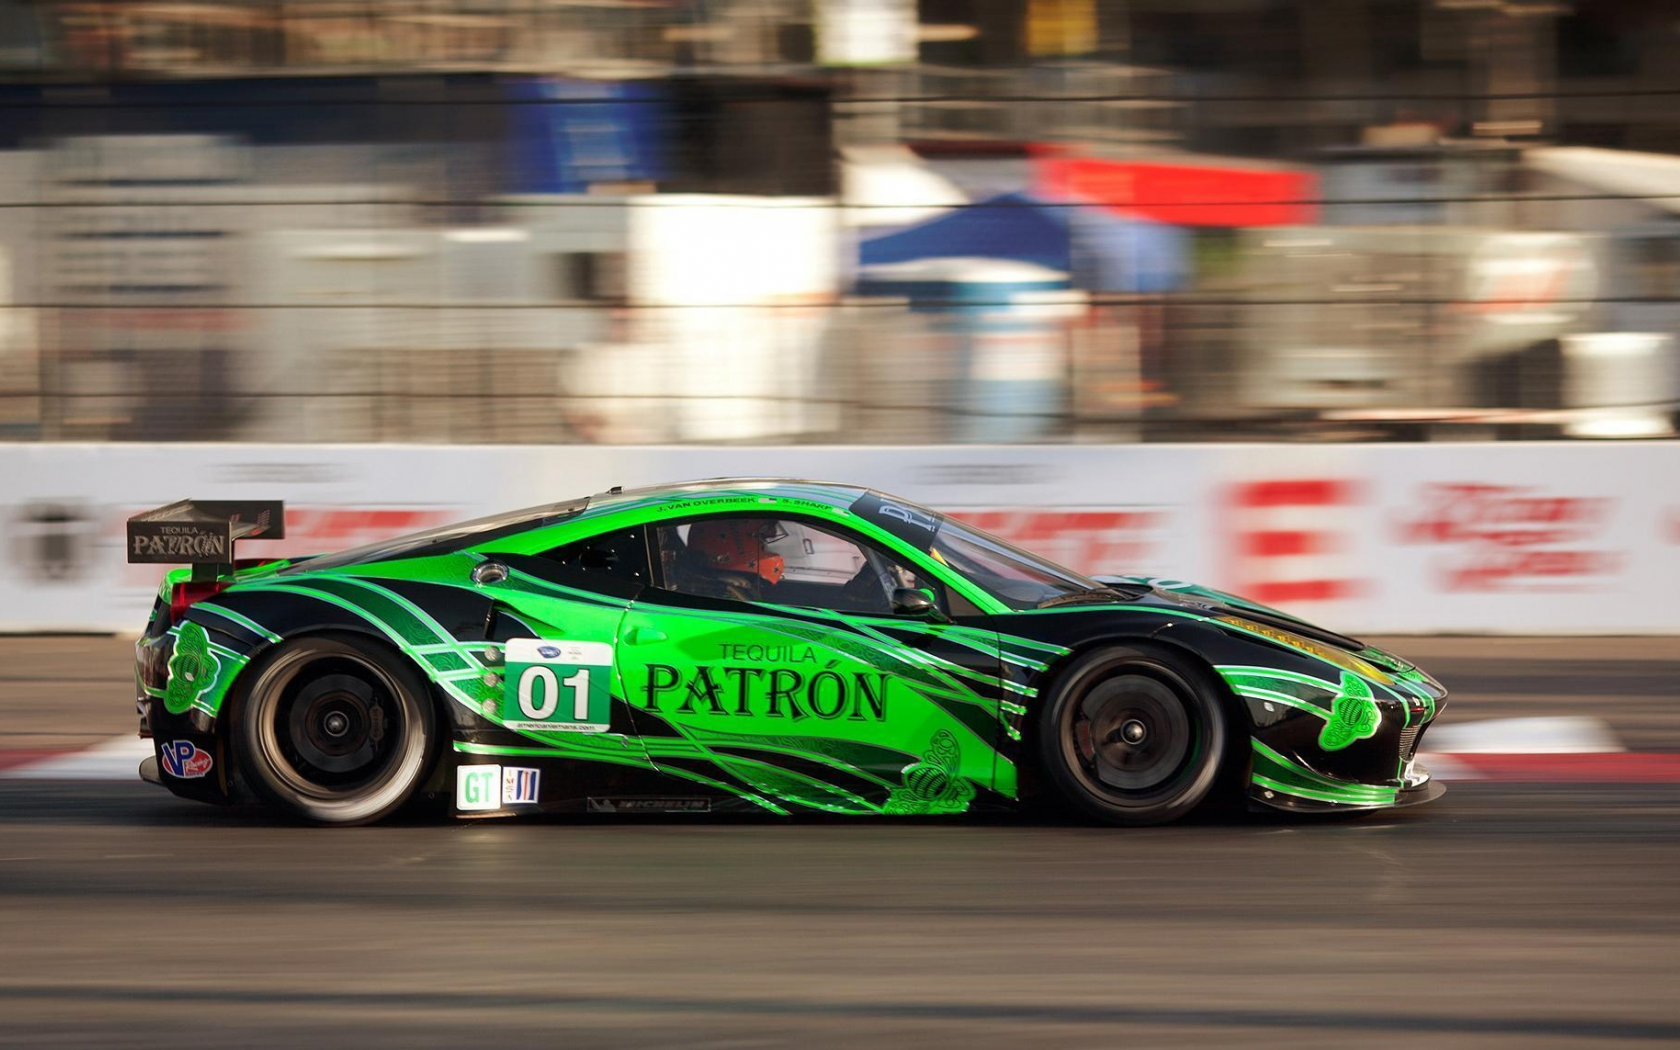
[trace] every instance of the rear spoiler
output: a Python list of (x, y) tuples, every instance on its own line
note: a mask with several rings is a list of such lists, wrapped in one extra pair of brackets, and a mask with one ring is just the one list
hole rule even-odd
[(231, 572), (234, 562), (234, 544), (241, 539), (280, 539), (284, 537), (284, 505), (282, 501), (206, 501), (184, 500), (127, 519), (127, 561), (132, 564), (192, 564), (195, 578)]

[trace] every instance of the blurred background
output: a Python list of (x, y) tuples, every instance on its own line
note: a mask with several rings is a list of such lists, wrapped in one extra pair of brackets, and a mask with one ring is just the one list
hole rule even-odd
[[(1680, 5), (1671, 0), (0, 0), (0, 636), (0, 712), (0, 1045), (233, 1046), (661, 1045), (1033, 1046), (1530, 1047), (1680, 1042), (1680, 441), (1673, 441), (1680, 392)], [(1047, 819), (842, 825), (479, 822), (319, 836), (175, 799), (136, 779), (133, 648), (164, 567), (125, 564), (124, 520), (180, 498), (285, 500), (286, 539), (240, 547), (245, 556), (312, 553), (608, 488), (728, 474), (819, 476), (895, 491), (1082, 570), (1215, 585), (1362, 636), (1426, 665), (1454, 693), (1428, 760), (1452, 791), (1436, 806), (1355, 822), (1286, 824), (1224, 819), (1110, 836)]]
[(1662, 0), (128, 0), (0, 0), (0, 436), (17, 441), (894, 444), (1662, 437), (1674, 432), (1680, 319), (1680, 14)]

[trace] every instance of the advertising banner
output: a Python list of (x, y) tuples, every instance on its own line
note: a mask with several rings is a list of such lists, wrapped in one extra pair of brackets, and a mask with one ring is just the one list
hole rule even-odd
[(720, 476), (806, 476), (871, 486), (942, 510), (1083, 571), (1195, 581), (1242, 594), (1355, 633), (1680, 634), (1680, 495), (1680, 442), (1454, 445), (1229, 445), (842, 447), (666, 447), (218, 445), (12, 445), (0, 450), (0, 524), (6, 551), (0, 574), (0, 631), (138, 631), (166, 566), (126, 564), (125, 519), (178, 500), (285, 500), (285, 539), (242, 542), (241, 557), (342, 549), (467, 518), (606, 490)]

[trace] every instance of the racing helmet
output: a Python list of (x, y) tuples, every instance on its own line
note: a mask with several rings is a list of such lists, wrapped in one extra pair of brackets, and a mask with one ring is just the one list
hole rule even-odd
[(786, 532), (778, 522), (761, 519), (741, 519), (737, 518), (696, 522), (690, 528), (688, 543), (690, 549), (700, 555), (703, 564), (709, 568), (756, 574), (771, 584), (779, 583), (785, 572), (784, 557), (768, 550), (768, 543), (785, 536)]

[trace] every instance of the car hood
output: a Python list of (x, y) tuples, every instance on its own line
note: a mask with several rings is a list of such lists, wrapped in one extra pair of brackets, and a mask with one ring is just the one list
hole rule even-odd
[(1233, 594), (1190, 582), (1160, 578), (1112, 575), (1100, 575), (1093, 578), (1102, 583), (1136, 589), (1147, 588), (1148, 592), (1141, 601), (1179, 607), (1203, 613), (1227, 614), (1292, 632), (1356, 653), (1369, 648), (1360, 640), (1327, 629), (1296, 616)]
[(1230, 593), (1184, 581), (1134, 576), (1101, 575), (1093, 577), (1101, 583), (1127, 587), (1134, 592), (1147, 587), (1148, 593), (1135, 601), (1182, 608), (1205, 615), (1228, 615), (1264, 627), (1271, 627), (1347, 652), (1387, 671), (1419, 682), (1432, 694), (1445, 695), (1445, 691), (1436, 680), (1405, 659), (1352, 637), (1325, 628), (1299, 617)]

